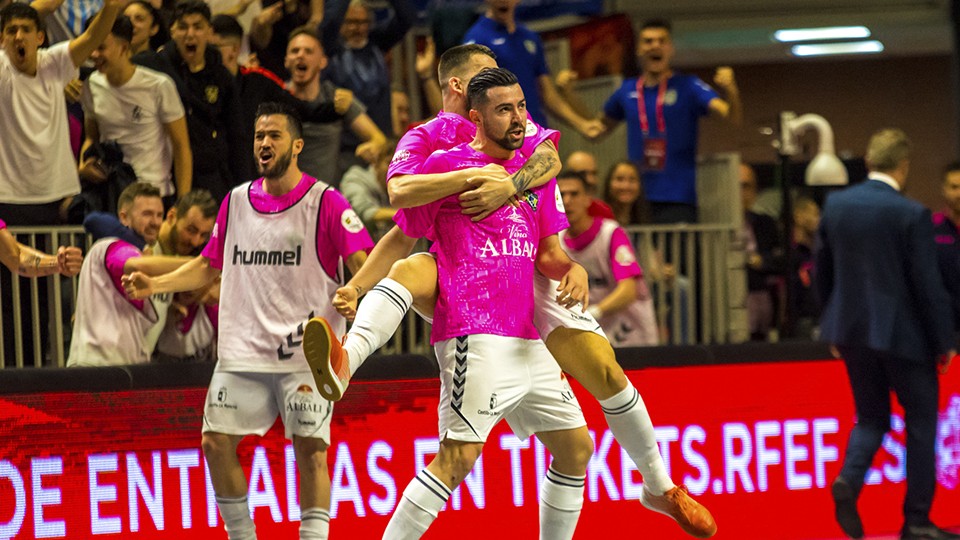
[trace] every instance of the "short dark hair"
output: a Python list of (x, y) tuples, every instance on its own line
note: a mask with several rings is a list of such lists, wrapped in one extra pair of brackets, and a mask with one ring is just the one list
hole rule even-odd
[(952, 172), (956, 172), (960, 171), (960, 160), (957, 160), (950, 163), (944, 167), (942, 175), (945, 181), (948, 174)]
[(443, 53), (440, 57), (438, 68), (438, 74), (442, 88), (451, 77), (460, 75), (462, 70), (473, 56), (478, 55), (484, 55), (496, 60), (496, 55), (489, 47), (479, 44), (466, 44), (452, 47)]
[(471, 80), (467, 89), (467, 95), (468, 109), (472, 109), (487, 102), (487, 92), (490, 88), (511, 86), (519, 84), (515, 75), (509, 70), (502, 68), (487, 68), (482, 70), (475, 76)]
[(584, 173), (570, 169), (563, 169), (556, 177), (556, 181), (571, 179), (581, 181), (586, 192), (592, 191), (592, 187), (587, 180)]
[(121, 193), (118, 199), (117, 209), (122, 210), (130, 206), (134, 202), (137, 197), (152, 197), (161, 198), (161, 194), (159, 188), (146, 182), (138, 181), (127, 186)]
[(214, 16), (211, 22), (214, 33), (221, 36), (242, 39), (244, 32), (242, 27), (235, 17), (224, 14), (219, 14)]
[(316, 40), (320, 47), (320, 51), (324, 51), (323, 42), (316, 28), (309, 25), (303, 25), (292, 30), (289, 35), (287, 41), (287, 45), (295, 38), (301, 35), (306, 35)]
[(114, 37), (122, 40), (129, 44), (132, 40), (133, 34), (133, 26), (130, 18), (123, 14), (119, 14), (116, 18), (110, 32)]
[(33, 21), (39, 31), (46, 30), (43, 22), (36, 9), (25, 3), (14, 1), (0, 10), (0, 33), (4, 30), (9, 21), (13, 19), (25, 19)]
[(672, 25), (670, 21), (666, 19), (662, 18), (651, 18), (644, 21), (641, 26), (640, 30), (641, 32), (649, 28), (663, 29), (672, 34)]
[(218, 204), (209, 191), (202, 189), (195, 189), (179, 197), (176, 205), (177, 217), (180, 218), (184, 217), (192, 207), (198, 207), (204, 218), (208, 218), (216, 217), (219, 208)]
[[(116, 38), (124, 41), (128, 44), (132, 41), (133, 31), (133, 27), (132, 22), (129, 17), (121, 13), (122, 14), (118, 14), (110, 30), (110, 34)], [(83, 26), (86, 31), (92, 24), (95, 19), (91, 17), (84, 22)]]
[(255, 117), (255, 121), (263, 116), (278, 115), (286, 116), (288, 129), (293, 139), (298, 139), (302, 138), (302, 131), (303, 133), (302, 123), (296, 110), (287, 104), (278, 102), (264, 102), (259, 105), (256, 111)]
[(182, 0), (175, 6), (173, 18), (173, 22), (177, 22), (184, 17), (189, 15), (198, 14), (202, 16), (209, 24), (212, 18), (210, 7), (204, 0)]

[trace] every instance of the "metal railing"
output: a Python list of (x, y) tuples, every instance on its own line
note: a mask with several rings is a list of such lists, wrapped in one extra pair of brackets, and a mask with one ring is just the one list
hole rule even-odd
[[(664, 344), (696, 344), (737, 342), (746, 340), (744, 311), (745, 279), (742, 248), (737, 245), (736, 231), (729, 225), (681, 224), (653, 226), (630, 226), (627, 231), (636, 249), (654, 298), (658, 320), (664, 336)], [(3, 294), (0, 331), (0, 368), (45, 367), (64, 367), (67, 357), (71, 328), (70, 322), (76, 306), (78, 279), (55, 276), (40, 278), (17, 278), (5, 269), (0, 289)], [(18, 227), (8, 229), (22, 243), (52, 254), (62, 245), (83, 246), (85, 253), (93, 241), (80, 227)], [(432, 355), (429, 339), (430, 326), (411, 311), (388, 343), (380, 351), (387, 354), (410, 353)]]
[[(70, 320), (75, 310), (78, 288), (78, 278), (57, 276), (26, 278), (16, 276), (3, 269), (4, 274), (0, 283), (3, 305), (0, 314), (0, 367), (61, 367), (65, 365), (69, 340)], [(12, 227), (8, 229), (20, 243), (48, 253), (56, 253), (60, 246), (78, 246), (87, 251), (92, 242), (81, 226), (67, 227)]]

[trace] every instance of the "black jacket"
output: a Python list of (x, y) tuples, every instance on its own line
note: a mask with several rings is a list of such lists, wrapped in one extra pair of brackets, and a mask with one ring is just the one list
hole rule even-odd
[(219, 52), (208, 46), (205, 52), (205, 67), (197, 72), (191, 72), (179, 53), (174, 42), (170, 41), (158, 52), (151, 54), (139, 54), (133, 59), (141, 65), (167, 74), (174, 80), (184, 106), (187, 120), (190, 143), (193, 156), (194, 187), (210, 190), (214, 197), (221, 200), (232, 187), (254, 178), (251, 159), (252, 143), (248, 144), (244, 141), (244, 132), (241, 122), (240, 96), (232, 75), (223, 65)]

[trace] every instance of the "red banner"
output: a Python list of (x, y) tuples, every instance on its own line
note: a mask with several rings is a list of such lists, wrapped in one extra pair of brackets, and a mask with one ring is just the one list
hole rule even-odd
[[(0, 538), (110, 538), (156, 539), (225, 538), (199, 446), (201, 409), (206, 389), (173, 389), (129, 392), (12, 395), (0, 398)], [(836, 476), (854, 416), (845, 370), (838, 360), (652, 369), (629, 372), (650, 410), (671, 476), (711, 509), (719, 524), (718, 539), (822, 539), (842, 536), (833, 519), (828, 484)], [(403, 489), (436, 450), (437, 380), (354, 383), (334, 413), (333, 442), (328, 455), (332, 484), (332, 538), (379, 539)], [(537, 529), (537, 486), (550, 458), (536, 440), (518, 441), (502, 423), (489, 439), (481, 460), (425, 538), (535, 538)], [(596, 451), (587, 476), (586, 501), (576, 538), (590, 539), (623, 533), (657, 539), (686, 538), (670, 519), (643, 509), (637, 501), (641, 478), (609, 432), (596, 402), (579, 387), (575, 388), (596, 441)], [(249, 437), (241, 446), (241, 457), (250, 481), (249, 497), (261, 538), (296, 538), (299, 514), (293, 451), (278, 424), (265, 438)], [(894, 533), (901, 527), (904, 486), (904, 429), (901, 410), (896, 410), (890, 432), (871, 472), (860, 505), (868, 534)], [(937, 493), (932, 519), (944, 526), (960, 526), (960, 368), (942, 379)]]

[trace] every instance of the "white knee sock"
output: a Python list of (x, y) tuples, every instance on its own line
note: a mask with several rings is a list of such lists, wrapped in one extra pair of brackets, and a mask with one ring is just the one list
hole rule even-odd
[(307, 509), (301, 511), (300, 540), (327, 540), (329, 533), (329, 523), (330, 519), (328, 510), (323, 508), (315, 507)]
[(539, 502), (540, 540), (568, 540), (572, 539), (582, 509), (584, 497), (583, 493), (585, 482), (585, 476), (571, 476), (557, 473), (551, 465), (541, 486)]
[(247, 496), (236, 498), (228, 498), (217, 496), (216, 501), (220, 514), (225, 523), (225, 527), (229, 540), (256, 540), (255, 525), (250, 515)]
[(425, 468), (410, 482), (404, 491), (400, 501), (392, 516), (383, 536), (383, 540), (417, 540), (424, 534), (448, 500), (451, 490)]
[(668, 474), (659, 451), (653, 425), (642, 398), (629, 380), (624, 390), (608, 399), (599, 401), (609, 426), (615, 438), (633, 460), (642, 476), (646, 489), (655, 495), (660, 495), (675, 486)]
[(385, 278), (369, 291), (358, 307), (356, 318), (348, 334), (344, 347), (348, 354), (351, 377), (370, 355), (385, 344), (393, 335), (412, 305), (413, 297), (409, 290), (398, 282), (390, 278)]

